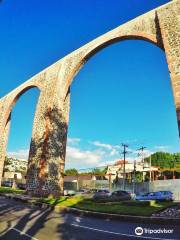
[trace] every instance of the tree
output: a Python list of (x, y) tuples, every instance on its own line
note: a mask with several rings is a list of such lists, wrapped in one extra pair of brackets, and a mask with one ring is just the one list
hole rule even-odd
[(78, 170), (74, 168), (69, 169), (65, 170), (65, 175), (71, 176), (76, 175), (78, 174)]
[(101, 172), (102, 174), (106, 174), (108, 169), (108, 167), (105, 167)]
[(139, 182), (137, 183), (142, 182), (143, 182), (143, 173), (141, 172), (136, 172), (136, 178), (135, 176), (136, 182)]
[(15, 170), (14, 169), (13, 163), (14, 159), (6, 156), (5, 159), (4, 163), (4, 167), (3, 171), (6, 172), (7, 170), (7, 172)]
[(92, 169), (92, 171), (90, 173), (95, 175), (98, 174), (96, 175), (101, 174), (101, 170), (99, 168), (96, 168)]
[(107, 167), (103, 168), (104, 169), (100, 168), (95, 168), (90, 171), (89, 174), (97, 175), (106, 174), (107, 171)]
[[(169, 168), (180, 167), (180, 153), (173, 154), (165, 152), (157, 152), (151, 155), (151, 162), (152, 166), (156, 166), (161, 168), (162, 169)], [(145, 162), (148, 162), (149, 164), (149, 157), (147, 158), (145, 158)]]
[(20, 160), (12, 158), (13, 157), (8, 157), (6, 156), (5, 158), (4, 167), (3, 171), (6, 172), (19, 172), (23, 174), (24, 175), (26, 174), (27, 170), (27, 162), (25, 161)]

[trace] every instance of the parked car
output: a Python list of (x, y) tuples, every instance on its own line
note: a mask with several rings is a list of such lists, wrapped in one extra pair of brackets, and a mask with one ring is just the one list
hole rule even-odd
[(173, 193), (170, 191), (160, 191), (156, 192), (150, 192), (145, 194), (139, 195), (135, 197), (135, 200), (153, 200), (166, 201), (164, 200), (168, 201), (172, 201), (173, 199)]
[(96, 191), (93, 196), (93, 199), (97, 200), (100, 199), (107, 198), (111, 195), (110, 194), (109, 190), (104, 189), (100, 189)]
[(131, 200), (131, 198), (132, 198), (130, 193), (126, 191), (120, 190), (115, 190), (117, 191), (113, 191), (110, 196), (111, 199), (113, 200), (117, 200), (121, 201), (126, 200)]
[(90, 191), (89, 189), (90, 193), (94, 193), (98, 192), (98, 189), (90, 189)]
[(76, 193), (74, 190), (64, 190), (64, 196), (74, 196)]
[(85, 189), (81, 189), (77, 192), (75, 193), (80, 194), (87, 194), (91, 193), (90, 190)]
[(12, 187), (12, 182), (10, 181), (3, 181), (2, 184), (2, 186), (7, 187)]
[(26, 184), (20, 183), (18, 183), (17, 186), (18, 189), (25, 190), (26, 188)]

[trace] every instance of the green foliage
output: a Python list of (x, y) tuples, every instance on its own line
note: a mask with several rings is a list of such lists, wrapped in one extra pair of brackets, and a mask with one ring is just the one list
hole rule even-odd
[(9, 167), (12, 163), (12, 158), (5, 157), (4, 166), (4, 171), (9, 171)]
[(98, 168), (94, 168), (90, 171), (80, 173), (79, 175), (99, 175), (106, 174), (108, 167), (104, 167), (103, 170), (101, 166), (101, 168), (96, 167)]
[(96, 174), (101, 174), (101, 170), (99, 168), (95, 168), (89, 173)]
[(16, 194), (16, 193), (20, 194), (24, 194), (26, 192), (24, 190), (14, 189), (10, 187), (0, 187), (0, 193), (6, 193), (4, 194), (9, 193), (11, 193)]
[[(160, 169), (171, 168), (175, 168), (180, 167), (180, 153), (173, 154), (164, 152), (157, 152), (151, 155), (151, 162), (152, 166), (156, 166), (162, 168)], [(150, 158), (148, 157), (149, 158), (145, 158), (145, 162), (150, 162)]]
[(95, 175), (102, 174), (106, 174), (107, 170), (107, 167), (103, 168), (105, 169), (96, 168), (92, 169), (93, 170), (88, 173), (90, 174), (94, 174)]
[(106, 167), (102, 170), (101, 171), (102, 174), (106, 174), (107, 172), (108, 167)]
[(73, 176), (78, 174), (78, 170), (74, 168), (69, 169), (65, 170), (65, 175), (72, 176)]
[(136, 178), (136, 182), (143, 182), (143, 173), (141, 172), (136, 172), (136, 176), (135, 174)]
[(7, 155), (5, 158), (4, 167), (3, 171), (6, 172), (19, 172), (23, 174), (24, 175), (25, 175), (27, 170), (26, 163), (27, 162), (22, 162), (21, 160), (15, 159), (11, 157), (7, 157)]

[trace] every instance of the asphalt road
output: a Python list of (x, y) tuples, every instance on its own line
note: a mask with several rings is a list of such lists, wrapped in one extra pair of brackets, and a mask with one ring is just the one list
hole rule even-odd
[[(69, 213), (63, 214), (56, 213), (49, 209), (40, 209), (37, 207), (30, 207), (29, 205), (2, 197), (0, 197), (0, 239), (7, 240), (58, 240), (99, 240), (104, 239), (108, 240), (145, 239), (180, 239), (180, 227), (173, 225), (163, 226), (165, 225), (151, 224), (152, 225), (117, 221), (107, 219), (103, 219), (81, 216), (77, 216)], [(160, 234), (158, 233), (145, 233), (145, 229), (164, 231), (164, 229), (173, 231), (173, 233)], [(135, 233), (135, 227), (142, 227), (144, 232), (143, 235), (137, 236)]]

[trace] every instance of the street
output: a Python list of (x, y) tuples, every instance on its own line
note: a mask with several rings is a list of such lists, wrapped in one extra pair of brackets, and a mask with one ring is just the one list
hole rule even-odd
[[(180, 239), (180, 231), (179, 226), (171, 225), (167, 226), (155, 224), (147, 225), (149, 224), (142, 224), (119, 221), (81, 216), (77, 216), (69, 213), (64, 214), (56, 213), (50, 209), (41, 209), (34, 206), (32, 207), (27, 204), (15, 201), (1, 196), (0, 199), (0, 239), (9, 240), (20, 240), (18, 239), (27, 240), (31, 239), (34, 240), (85, 240), (95, 240), (108, 239), (112, 240), (140, 239)], [(173, 231), (173, 233), (159, 234), (160, 233), (153, 234), (143, 233), (143, 238), (142, 235), (137, 236), (135, 233), (135, 227), (141, 227), (144, 229), (164, 229)]]

